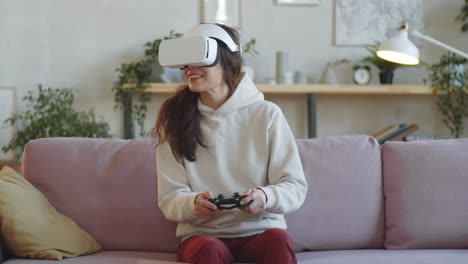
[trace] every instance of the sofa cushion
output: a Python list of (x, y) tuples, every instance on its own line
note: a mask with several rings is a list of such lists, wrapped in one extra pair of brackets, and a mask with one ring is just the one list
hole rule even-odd
[(59, 260), (65, 257), (74, 257), (95, 252), (102, 248), (90, 235), (69, 218), (63, 215), (53, 208), (44, 196), (24, 178), (12, 169), (6, 166), (0, 172), (0, 225), (1, 235), (6, 247), (11, 251), (13, 255), (20, 257), (35, 258), (53, 260)]
[[(91, 255), (76, 257), (78, 258), (64, 259), (56, 264), (176, 264), (182, 262), (176, 262), (176, 253), (145, 252), (125, 251), (103, 251)], [(1, 264), (51, 264), (51, 261), (20, 259), (10, 259)]]
[(54, 207), (65, 215), (73, 219), (86, 230), (107, 250), (141, 250), (165, 252), (175, 252), (178, 242), (175, 237), (175, 224), (167, 221), (160, 210), (157, 203), (157, 187), (156, 168), (154, 144), (148, 139), (124, 140), (114, 139), (68, 138), (46, 138), (32, 141), (27, 144), (23, 156), (23, 175), (46, 196)]
[(363, 135), (352, 135), (348, 136), (336, 136), (297, 140), (298, 147), (307, 182), (309, 186), (305, 202), (300, 209), (285, 216), (288, 224), (288, 230), (294, 242), (296, 251), (367, 248), (383, 248), (384, 235), (383, 226), (383, 202), (381, 174), (381, 155), (379, 145), (376, 140), (371, 137)]
[(412, 142), (387, 142), (382, 146), (384, 186), (386, 213), (386, 236), (385, 247), (389, 249), (458, 248), (468, 248), (468, 139), (454, 139), (450, 140), (418, 141)]
[(464, 264), (468, 263), (468, 250), (453, 249), (439, 250), (390, 250), (379, 249), (375, 250), (350, 250), (324, 251), (304, 252), (297, 254), (298, 263), (301, 264), (440, 264), (444, 263), (455, 264)]

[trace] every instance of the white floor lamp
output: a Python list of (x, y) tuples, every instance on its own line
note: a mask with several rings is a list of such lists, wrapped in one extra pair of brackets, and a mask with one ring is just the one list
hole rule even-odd
[(457, 54), (465, 58), (468, 58), (468, 54), (463, 52), (417, 31), (413, 30), (410, 31), (408, 24), (405, 20), (401, 25), (396, 36), (395, 37), (383, 42), (380, 46), (378, 52), (377, 50), (377, 55), (383, 59), (397, 63), (402, 64), (411, 65), (415, 65), (419, 63), (419, 51), (417, 47), (408, 39), (408, 32), (416, 36), (434, 44)]

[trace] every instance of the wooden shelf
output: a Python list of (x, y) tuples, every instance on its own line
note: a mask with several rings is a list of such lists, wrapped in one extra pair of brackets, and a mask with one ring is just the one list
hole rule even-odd
[[(268, 94), (360, 94), (405, 95), (428, 95), (432, 94), (432, 90), (431, 86), (425, 85), (364, 85), (342, 84), (333, 85), (327, 84), (293, 84), (289, 85), (283, 84), (256, 84), (257, 88), (262, 92)], [(172, 93), (183, 83), (149, 83), (148, 91), (152, 93), (157, 93), (161, 94), (168, 93)]]
[(259, 90), (265, 93), (271, 93), (280, 94), (284, 93), (291, 94), (291, 93), (298, 94), (308, 94), (312, 93), (321, 94), (432, 94), (432, 90), (430, 86), (418, 85), (348, 85), (342, 84), (338, 85), (312, 84), (277, 85), (262, 84), (258, 84), (257, 86)]
[[(343, 84), (293, 84), (289, 85), (283, 84), (256, 84), (257, 88), (262, 92), (266, 94), (303, 94), (308, 95), (307, 105), (308, 127), (308, 137), (311, 138), (316, 137), (316, 124), (317, 116), (316, 107), (317, 95), (323, 94), (336, 95), (432, 95), (432, 90), (431, 86), (425, 85), (365, 85)], [(149, 87), (146, 91), (157, 94), (167, 94), (174, 93), (183, 83), (148, 83)], [(129, 84), (123, 87), (128, 88), (133, 85)]]

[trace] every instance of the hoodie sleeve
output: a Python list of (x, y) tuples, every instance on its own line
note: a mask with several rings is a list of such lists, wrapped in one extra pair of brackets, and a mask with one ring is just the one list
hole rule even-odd
[(178, 162), (173, 155), (168, 143), (167, 141), (157, 146), (156, 162), (157, 166), (158, 186), (158, 205), (167, 219), (174, 222), (186, 222), (190, 223), (196, 219), (194, 204), (195, 199), (198, 193), (192, 191), (188, 181), (186, 171), (183, 165)]
[(262, 188), (267, 196), (266, 212), (284, 214), (293, 211), (299, 208), (304, 201), (308, 187), (305, 179), (301, 161), (295, 140), (285, 118), (280, 109), (277, 109), (274, 114), (272, 122), (268, 132), (269, 140), (269, 158), (268, 177), (269, 185)]

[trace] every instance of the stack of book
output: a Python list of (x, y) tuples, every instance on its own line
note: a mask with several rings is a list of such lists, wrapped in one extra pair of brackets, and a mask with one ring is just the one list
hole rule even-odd
[(385, 128), (373, 135), (373, 137), (377, 139), (380, 145), (381, 144), (382, 144), (386, 141), (400, 141), (405, 140), (406, 137), (417, 130), (418, 129), (418, 125), (414, 124), (406, 125), (408, 124), (401, 124), (399, 125), (391, 125)]

